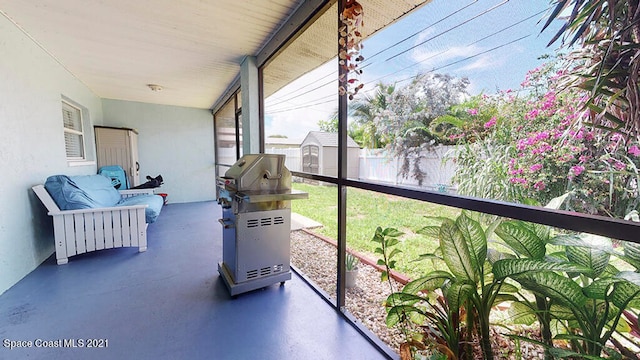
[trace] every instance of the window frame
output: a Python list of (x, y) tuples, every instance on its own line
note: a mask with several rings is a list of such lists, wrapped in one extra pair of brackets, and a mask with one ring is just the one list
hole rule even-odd
[[(82, 162), (87, 161), (86, 140), (85, 126), (84, 122), (83, 109), (80, 107), (65, 99), (61, 100), (62, 107), (63, 127), (63, 131), (65, 138), (65, 155), (68, 162)], [(80, 156), (69, 156), (69, 148), (67, 144), (66, 137), (67, 134), (79, 136), (79, 146)], [(70, 114), (77, 114), (78, 118), (77, 121), (71, 121), (74, 123), (78, 123), (80, 129), (72, 128), (67, 127), (65, 111), (66, 111)]]

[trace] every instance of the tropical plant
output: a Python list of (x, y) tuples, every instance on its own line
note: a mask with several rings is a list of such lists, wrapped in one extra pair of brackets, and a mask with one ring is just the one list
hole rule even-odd
[(544, 26), (543, 31), (555, 20), (560, 19), (564, 21), (564, 25), (550, 41), (549, 46), (562, 37), (564, 46), (570, 48), (580, 41), (580, 46), (569, 55), (574, 60), (567, 69), (564, 79), (567, 86), (586, 90), (590, 94), (584, 105), (584, 109), (589, 109), (588, 117), (594, 126), (638, 138), (640, 129), (640, 0), (554, 0), (555, 7)]
[(387, 96), (391, 95), (395, 88), (393, 85), (387, 85), (382, 83), (378, 83), (375, 88), (372, 96), (369, 92), (362, 93), (351, 102), (349, 104), (349, 114), (354, 120), (363, 133), (361, 146), (372, 149), (383, 147), (387, 144), (388, 140), (384, 139), (379, 132), (374, 121), (376, 114), (387, 108)]
[[(528, 253), (526, 257), (497, 260), (493, 265), (493, 274), (497, 280), (512, 279), (516, 281), (525, 289), (535, 294), (535, 304), (524, 299), (520, 299), (519, 304), (524, 304), (539, 320), (542, 328), (544, 341), (542, 345), (547, 348), (547, 355), (557, 358), (579, 357), (599, 357), (605, 353), (614, 357), (615, 351), (606, 347), (614, 332), (620, 329), (622, 316), (631, 303), (640, 300), (640, 274), (628, 271), (619, 271), (609, 263), (611, 255), (630, 258), (629, 255), (618, 254), (614, 251), (611, 240), (593, 235), (571, 235), (563, 234), (549, 237), (547, 228), (515, 220), (502, 222), (495, 231), (512, 249), (521, 254)], [(549, 327), (554, 322), (556, 326), (557, 335), (553, 339), (568, 341), (572, 350), (552, 348), (552, 342), (548, 341), (551, 334)], [(540, 240), (548, 238), (547, 244), (560, 246), (562, 250), (544, 257), (545, 245)], [(521, 305), (517, 310), (522, 311)], [(626, 352), (626, 348), (619, 351)]]
[[(503, 240), (505, 244), (513, 252), (506, 254), (502, 253), (492, 254), (496, 261), (502, 258), (513, 258), (522, 259), (543, 260), (546, 253), (546, 246), (549, 241), (550, 233), (548, 227), (536, 224), (527, 223), (519, 221), (501, 221), (495, 230), (495, 234)], [(510, 310), (513, 316), (514, 322), (532, 323), (528, 320), (527, 314), (531, 314), (537, 319), (540, 326), (540, 334), (543, 342), (548, 348), (553, 346), (552, 340), (551, 321), (549, 312), (551, 305), (546, 297), (534, 293), (532, 297), (518, 293), (513, 296), (519, 296), (519, 300), (512, 303)], [(545, 359), (551, 359), (550, 353), (546, 350), (545, 355)]]
[[(422, 234), (437, 238), (440, 246), (436, 253), (426, 254), (420, 258), (444, 262), (448, 270), (436, 270), (408, 283), (401, 292), (393, 293), (386, 302), (394, 304), (388, 311), (387, 324), (393, 324), (404, 319), (408, 319), (422, 326), (428, 326), (434, 329), (430, 334), (435, 334), (436, 341), (441, 341), (456, 358), (473, 358), (473, 353), (469, 346), (473, 341), (473, 335), (478, 341), (484, 359), (494, 359), (490, 331), (490, 316), (493, 306), (501, 302), (516, 299), (511, 293), (517, 290), (514, 286), (492, 276), (488, 253), (486, 230), (467, 212), (463, 212), (454, 220), (443, 218), (439, 226), (427, 226), (420, 230)], [(435, 305), (426, 300), (422, 293), (441, 291), (442, 297)]]

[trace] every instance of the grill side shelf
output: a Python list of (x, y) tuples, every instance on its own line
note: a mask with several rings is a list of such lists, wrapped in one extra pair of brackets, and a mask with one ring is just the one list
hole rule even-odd
[(237, 200), (242, 202), (251, 203), (255, 203), (275, 201), (293, 200), (300, 199), (308, 199), (308, 193), (303, 191), (295, 190), (288, 190), (284, 192), (240, 192), (239, 191), (236, 195)]

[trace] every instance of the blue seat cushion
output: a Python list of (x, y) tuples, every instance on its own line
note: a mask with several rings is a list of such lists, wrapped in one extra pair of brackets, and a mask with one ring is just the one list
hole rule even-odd
[(61, 210), (72, 210), (115, 206), (121, 199), (121, 195), (111, 184), (111, 179), (101, 175), (92, 175), (76, 176), (57, 175), (48, 177), (45, 183), (45, 187), (56, 203)]
[(149, 205), (145, 210), (145, 217), (147, 223), (151, 223), (155, 222), (161, 211), (164, 201), (161, 195), (138, 195), (133, 197), (123, 198), (121, 200), (116, 206), (141, 205)]

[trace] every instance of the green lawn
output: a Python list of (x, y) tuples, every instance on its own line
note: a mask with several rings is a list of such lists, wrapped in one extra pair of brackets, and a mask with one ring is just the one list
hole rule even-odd
[[(375, 244), (371, 240), (376, 227), (394, 227), (405, 233), (397, 247), (403, 251), (398, 258), (397, 270), (413, 278), (417, 277), (431, 269), (431, 262), (412, 262), (421, 254), (432, 252), (437, 246), (436, 241), (415, 233), (422, 227), (436, 224), (427, 220), (424, 216), (434, 216), (455, 218), (461, 210), (447, 207), (353, 188), (349, 188), (347, 194), (347, 237), (348, 247), (360, 252), (368, 253), (370, 258), (377, 259), (379, 255), (374, 255)], [(295, 183), (293, 187), (309, 193), (309, 199), (292, 201), (292, 211), (322, 223), (324, 227), (313, 230), (334, 239), (337, 235), (337, 186), (323, 186)]]

